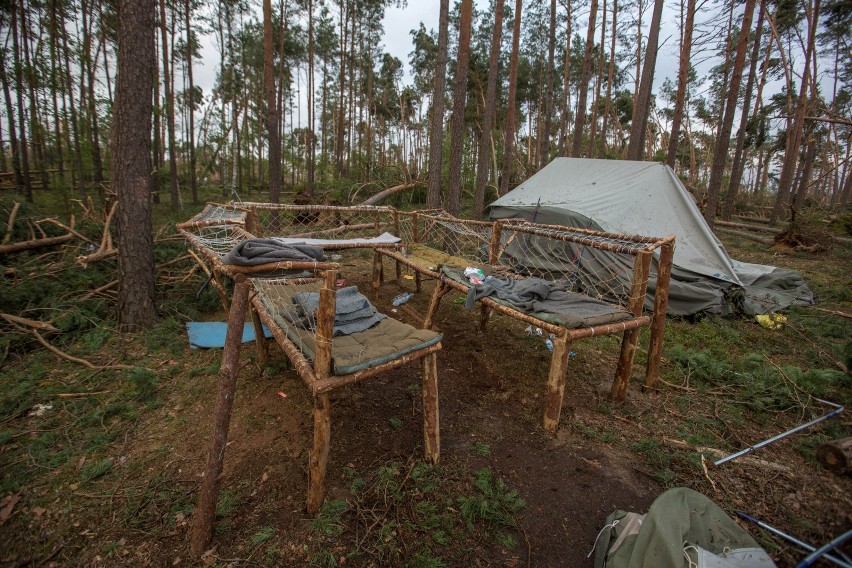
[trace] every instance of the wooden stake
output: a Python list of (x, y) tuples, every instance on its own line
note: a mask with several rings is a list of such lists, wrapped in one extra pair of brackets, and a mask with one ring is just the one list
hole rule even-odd
[(6, 233), (2, 241), (3, 246), (11, 240), (12, 232), (14, 227), (14, 223), (18, 212), (20, 208), (20, 202), (15, 202), (9, 216), (6, 229)]
[(554, 348), (548, 377), (546, 403), (542, 426), (548, 431), (552, 433), (556, 432), (559, 423), (566, 379), (568, 357), (570, 344), (565, 334), (554, 339)]
[[(612, 399), (618, 403), (624, 400), (630, 376), (634, 356), (639, 336), (639, 331), (638, 327), (624, 332), (619, 360), (611, 391)], [(634, 266), (634, 271), (629, 303), (627, 307), (629, 311), (633, 312), (637, 317), (642, 315), (652, 255), (651, 251), (639, 251)]]
[(337, 271), (328, 269), (325, 273), (325, 281), (323, 286), (320, 290), (319, 306), (316, 315), (316, 324), (314, 370), (317, 379), (323, 379), (331, 375), (332, 355), (332, 343), (334, 322), (336, 309), (336, 292), (335, 287)]
[(257, 350), (258, 364), (261, 367), (265, 367), (268, 362), (268, 349), (263, 326), (258, 315), (256, 307), (252, 305), (250, 309), (250, 312), (255, 332), (255, 342)]
[(314, 428), (313, 443), (309, 459), (309, 487), (307, 501), (307, 513), (313, 515), (319, 512), (324, 498), (324, 484), (328, 459), (330, 439), (330, 395), (326, 393), (315, 395), (314, 404)]
[(434, 352), (422, 358), (423, 384), (422, 395), (423, 399), (424, 459), (430, 463), (438, 463), (440, 455), (439, 401), (438, 394), (437, 356)]
[(658, 272), (654, 296), (655, 303), (649, 344), (644, 389), (650, 389), (654, 387), (659, 375), (659, 367), (664, 333), (666, 322), (666, 317), (670, 279), (674, 249), (674, 242), (665, 245), (661, 248), (658, 266)]
[(378, 293), (381, 283), (382, 259), (382, 255), (378, 248), (373, 253), (373, 266), (371, 286), (374, 292), (375, 298), (378, 298)]
[(219, 375), (217, 398), (213, 432), (206, 468), (201, 487), (198, 506), (196, 510), (191, 541), (191, 553), (198, 557), (205, 551), (211, 537), (220, 477), (223, 469), (224, 459), (237, 376), (239, 369), (239, 354), (248, 301), (249, 284), (244, 278), (237, 278), (229, 317), (225, 343)]
[(441, 280), (438, 280), (435, 285), (428, 308), (423, 320), (423, 329), (431, 329), (434, 317), (440, 305), (442, 297), (453, 290)]

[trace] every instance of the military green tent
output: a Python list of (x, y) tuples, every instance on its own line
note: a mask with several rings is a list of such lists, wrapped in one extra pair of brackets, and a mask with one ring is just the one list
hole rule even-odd
[(609, 516), (594, 545), (594, 568), (775, 568), (774, 562), (750, 535), (708, 498), (689, 488), (673, 488), (658, 496), (645, 516), (630, 512), (617, 511)]
[[(728, 314), (737, 311), (751, 315), (776, 311), (792, 305), (812, 303), (812, 292), (799, 274), (791, 270), (741, 262), (732, 259), (706, 223), (690, 194), (672, 170), (664, 164), (653, 162), (567, 158), (557, 158), (533, 176), (490, 205), (491, 219), (521, 218), (537, 222), (594, 229), (617, 233), (656, 236), (676, 235), (676, 245), (669, 299), (669, 314), (686, 315), (704, 311), (720, 314)], [(620, 261), (610, 253), (585, 248), (580, 261), (590, 264), (588, 273), (598, 272), (593, 265), (611, 265)], [(653, 291), (656, 278), (654, 273), (648, 287)]]

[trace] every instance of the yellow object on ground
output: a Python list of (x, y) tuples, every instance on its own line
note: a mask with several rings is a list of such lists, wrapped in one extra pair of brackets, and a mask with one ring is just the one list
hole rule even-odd
[(763, 327), (767, 329), (780, 329), (787, 322), (787, 318), (785, 315), (776, 313), (772, 313), (768, 314), (755, 316), (756, 321)]

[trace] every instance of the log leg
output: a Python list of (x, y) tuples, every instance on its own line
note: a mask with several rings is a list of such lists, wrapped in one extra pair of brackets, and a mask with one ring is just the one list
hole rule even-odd
[(664, 333), (666, 322), (666, 317), (671, 270), (671, 266), (675, 244), (671, 243), (662, 246), (658, 268), (658, 274), (654, 294), (655, 303), (649, 344), (644, 389), (650, 389), (655, 386), (659, 375), (659, 367)]
[(382, 260), (381, 255), (378, 251), (374, 251), (373, 260), (373, 267), (371, 287), (372, 287), (375, 297), (378, 298), (378, 293), (381, 282)]
[(397, 285), (401, 285), (402, 283), (402, 265), (399, 261), (395, 261), (395, 278)]
[(548, 376), (546, 404), (543, 421), (544, 428), (551, 433), (555, 433), (559, 423), (566, 379), (568, 358), (570, 343), (565, 335), (554, 338), (554, 348), (552, 356), (550, 370)]
[(624, 401), (631, 372), (632, 366), (640, 331), (638, 327), (624, 332), (619, 359), (614, 380), (611, 389), (611, 396), (614, 401), (619, 402)]
[(421, 275), (419, 272), (415, 272), (415, 291), (419, 293), (421, 291), (422, 287)]
[(313, 443), (309, 459), (309, 486), (307, 500), (307, 513), (313, 515), (320, 511), (324, 497), (324, 484), (328, 459), (330, 442), (330, 401), (328, 392), (316, 395), (314, 406), (314, 428)]
[(481, 333), (484, 333), (491, 314), (491, 309), (484, 304), (480, 304), (480, 314), (479, 329)]
[(213, 277), (212, 284), (217, 290), (219, 294), (224, 310), (228, 312), (228, 298), (226, 290), (220, 279), (218, 274), (212, 267), (211, 269)]
[(217, 398), (213, 432), (206, 468), (200, 491), (199, 502), (195, 515), (191, 543), (191, 553), (197, 557), (204, 552), (211, 536), (220, 476), (222, 472), (236, 381), (239, 368), (239, 354), (248, 301), (249, 283), (241, 279), (236, 283), (229, 318), (225, 344), (219, 376)]
[(430, 463), (438, 463), (440, 455), (439, 403), (438, 392), (437, 361), (437, 354), (433, 352), (422, 358), (423, 382), (422, 394), (423, 398), (424, 430), (424, 459)]
[(268, 362), (268, 347), (264, 332), (263, 326), (257, 313), (256, 308), (252, 305), (250, 309), (255, 335), (255, 342), (257, 350), (258, 364), (261, 367), (265, 367)]
[(437, 281), (434, 288), (426, 314), (423, 321), (423, 329), (431, 329), (434, 317), (439, 307), (442, 297), (452, 289), (441, 281)]

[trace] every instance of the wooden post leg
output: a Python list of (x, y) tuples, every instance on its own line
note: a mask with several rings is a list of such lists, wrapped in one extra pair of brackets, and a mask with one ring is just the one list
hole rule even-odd
[(424, 429), (424, 459), (430, 463), (438, 463), (440, 455), (439, 403), (438, 394), (437, 359), (437, 355), (433, 352), (422, 358), (423, 382), (422, 395), (423, 399)]
[(222, 473), (230, 419), (239, 364), (239, 354), (248, 301), (249, 283), (243, 279), (238, 279), (234, 290), (221, 366), (219, 373), (218, 390), (213, 432), (206, 468), (200, 491), (199, 502), (195, 515), (191, 543), (191, 553), (197, 557), (204, 552), (212, 534), (212, 527), (215, 511), (219, 478)]
[(423, 329), (431, 329), (434, 317), (439, 307), (440, 303), (442, 297), (449, 292), (450, 288), (440, 281), (436, 282), (427, 311), (424, 317), (423, 325)]
[(630, 330), (624, 332), (619, 359), (614, 380), (611, 389), (611, 398), (618, 403), (624, 401), (630, 377), (634, 357), (639, 336), (639, 328)]
[(490, 308), (483, 304), (480, 304), (480, 317), (479, 328), (481, 333), (485, 332), (487, 324), (490, 318), (491, 310)]
[(543, 421), (543, 425), (546, 430), (552, 433), (556, 431), (559, 423), (566, 379), (568, 358), (570, 343), (565, 335), (554, 338), (554, 347), (548, 379), (546, 404)]
[(371, 284), (375, 297), (378, 297), (378, 293), (381, 283), (382, 261), (381, 255), (378, 251), (374, 251), (373, 260), (373, 267), (372, 280)]
[(309, 486), (307, 500), (307, 513), (313, 515), (320, 511), (324, 497), (324, 484), (329, 453), (330, 437), (330, 401), (328, 392), (316, 395), (314, 406), (314, 428), (313, 443), (309, 459)]
[(263, 327), (255, 307), (252, 305), (250, 309), (255, 335), (255, 342), (257, 350), (258, 364), (261, 367), (265, 367), (268, 362), (268, 349)]
[(644, 389), (650, 389), (655, 386), (659, 375), (659, 367), (666, 320), (668, 297), (674, 247), (674, 243), (662, 245), (658, 267), (658, 274), (654, 293), (655, 299), (654, 311), (649, 344)]
[(395, 261), (395, 277), (396, 283), (397, 285), (401, 285), (402, 281), (402, 265), (399, 261)]
[(415, 291), (419, 293), (421, 291), (422, 287), (421, 275), (419, 272), (415, 272)]

